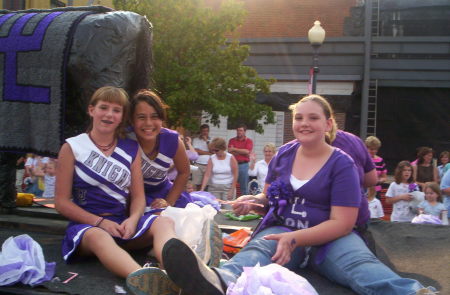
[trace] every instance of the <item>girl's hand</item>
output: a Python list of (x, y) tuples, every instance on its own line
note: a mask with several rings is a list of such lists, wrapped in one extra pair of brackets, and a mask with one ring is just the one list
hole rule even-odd
[(157, 199), (154, 199), (150, 206), (151, 206), (152, 209), (159, 209), (164, 208), (169, 206), (169, 204), (165, 199), (159, 198), (155, 198)]
[(266, 213), (265, 207), (255, 206), (250, 203), (261, 204), (265, 205), (263, 201), (259, 198), (256, 197), (252, 195), (244, 195), (240, 197), (236, 199), (236, 200), (232, 205), (233, 212), (237, 215), (246, 215), (250, 213), (250, 211), (254, 211), (258, 214), (263, 215)]
[(129, 239), (135, 234), (138, 220), (130, 217), (128, 218), (121, 223), (123, 224), (120, 225), (123, 231), (122, 239)]
[(104, 230), (114, 237), (122, 238), (124, 232), (122, 226), (117, 223), (113, 221), (107, 219), (103, 219), (99, 225), (97, 226), (100, 228)]
[(408, 194), (404, 194), (402, 195), (402, 199), (406, 201), (410, 201), (414, 198), (413, 197), (411, 194), (407, 193)]
[(277, 241), (277, 248), (275, 253), (272, 257), (272, 261), (280, 265), (284, 265), (291, 260), (291, 254), (296, 247), (295, 232), (287, 232), (285, 233), (277, 234), (273, 234), (265, 236), (264, 235), (264, 239), (269, 240), (273, 240)]

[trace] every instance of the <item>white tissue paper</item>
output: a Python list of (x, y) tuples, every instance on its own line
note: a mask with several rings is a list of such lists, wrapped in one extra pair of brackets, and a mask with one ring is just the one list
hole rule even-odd
[(16, 237), (10, 237), (3, 243), (1, 252), (0, 253), (0, 286), (7, 286), (19, 282), (33, 286), (37, 285), (45, 281), (51, 280), (55, 272), (55, 262), (49, 263), (45, 262), (43, 252), (41, 246), (28, 235), (24, 234)]
[(268, 295), (319, 295), (314, 288), (306, 279), (282, 266), (274, 263), (262, 267), (258, 264), (254, 267), (245, 267), (243, 272), (236, 282), (230, 285), (227, 290), (227, 295), (251, 295), (255, 294)]

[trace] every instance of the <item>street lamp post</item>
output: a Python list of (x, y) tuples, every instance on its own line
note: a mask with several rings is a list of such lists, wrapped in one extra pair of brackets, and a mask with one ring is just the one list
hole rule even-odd
[(309, 41), (313, 48), (313, 71), (311, 91), (312, 94), (316, 94), (317, 74), (318, 76), (319, 71), (318, 62), (318, 51), (319, 47), (323, 44), (325, 37), (325, 31), (321, 26), (319, 21), (315, 21), (313, 26), (308, 32), (308, 37)]

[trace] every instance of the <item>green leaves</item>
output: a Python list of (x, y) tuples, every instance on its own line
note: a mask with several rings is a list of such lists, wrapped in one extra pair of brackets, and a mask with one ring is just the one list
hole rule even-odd
[[(254, 69), (243, 65), (249, 53), (249, 47), (240, 45), (238, 41), (229, 38), (243, 22), (245, 15), (245, 10), (242, 3), (232, 0), (224, 0), (221, 6), (216, 9), (209, 8), (203, 0), (114, 0), (117, 9), (131, 10), (147, 17), (154, 27), (153, 36), (154, 73), (152, 78), (155, 88), (170, 107), (168, 115), (169, 119), (169, 126), (182, 126), (193, 131), (198, 129), (198, 118), (203, 110), (211, 114), (211, 123), (217, 124), (219, 115), (228, 116), (230, 121), (255, 122), (260, 119), (271, 123), (275, 122), (270, 107), (255, 103), (256, 94), (260, 92), (268, 93), (271, 81), (267, 81), (259, 77)], [(257, 125), (257, 131), (262, 131), (262, 125)]]

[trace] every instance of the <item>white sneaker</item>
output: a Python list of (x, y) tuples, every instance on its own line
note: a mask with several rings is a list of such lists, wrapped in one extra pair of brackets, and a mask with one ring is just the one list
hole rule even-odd
[(208, 220), (204, 223), (203, 227), (200, 240), (198, 244), (193, 247), (192, 247), (194, 251), (201, 259), (207, 265), (211, 257), (211, 244), (210, 240), (211, 234), (211, 222), (212, 221)]

